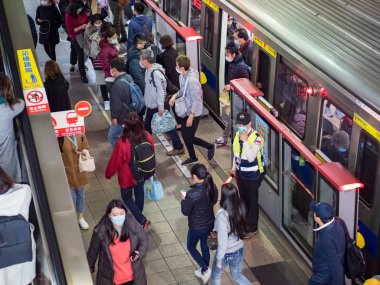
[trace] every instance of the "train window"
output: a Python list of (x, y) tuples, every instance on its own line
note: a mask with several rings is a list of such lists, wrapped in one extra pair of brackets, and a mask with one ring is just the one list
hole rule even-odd
[(175, 20), (178, 21), (182, 20), (181, 19), (181, 2), (183, 1), (173, 0), (165, 0), (164, 2), (165, 12)]
[(379, 145), (377, 141), (371, 136), (367, 133), (363, 131), (360, 137), (359, 143), (358, 158), (356, 167), (356, 171), (355, 176), (364, 184), (364, 188), (360, 192), (360, 198), (368, 207), (372, 208), (373, 206), (376, 188), (376, 179), (378, 171), (379, 151)]
[(349, 147), (350, 147), (352, 124), (352, 119), (345, 114), (338, 108), (326, 100), (324, 100), (323, 107), (322, 123), (321, 136), (321, 149), (324, 154), (331, 160), (336, 162), (340, 162), (343, 166), (348, 167)]
[(270, 59), (268, 55), (264, 51), (260, 50), (259, 51), (259, 60), (258, 65), (257, 82), (257, 86), (262, 90), (264, 94), (264, 99), (269, 100), (268, 95), (269, 97), (269, 92), (270, 68)]
[(180, 55), (185, 55), (186, 49), (186, 45), (184, 40), (177, 34), (176, 39), (176, 48), (179, 56)]
[[(191, 8), (191, 12), (190, 25), (197, 33), (200, 33), (201, 15), (201, 9), (196, 6), (194, 2), (196, 2), (195, 0), (192, 4)], [(201, 5), (201, 1), (200, 0), (198, 4), (199, 6)]]
[(280, 118), (292, 128), (301, 138), (304, 137), (306, 120), (307, 118), (307, 107), (308, 97), (307, 95), (308, 83), (286, 65), (283, 58), (281, 58), (277, 65), (276, 85), (274, 101), (275, 108), (279, 111)]
[(205, 26), (203, 44), (206, 52), (212, 59), (213, 55), (213, 50), (214, 26), (215, 18), (214, 13), (212, 9), (208, 7), (206, 7), (205, 12)]

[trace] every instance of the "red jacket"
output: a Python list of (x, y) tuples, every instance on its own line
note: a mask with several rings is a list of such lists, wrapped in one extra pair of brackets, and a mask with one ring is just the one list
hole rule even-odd
[[(124, 143), (120, 137), (116, 144), (109, 162), (105, 172), (106, 179), (110, 179), (118, 171), (118, 181), (121, 188), (128, 188), (132, 187), (137, 183), (133, 176), (129, 165), (131, 161), (131, 144), (127, 138)], [(154, 150), (154, 141), (151, 135), (147, 132), (145, 132), (146, 138), (151, 144)]]
[(99, 51), (99, 55), (98, 55), (102, 63), (103, 69), (105, 76), (105, 78), (110, 77), (111, 77), (110, 68), (110, 63), (112, 59), (118, 56), (118, 52), (115, 46), (104, 39), (102, 39), (99, 43), (100, 50)]
[(76, 35), (83, 33), (84, 33), (85, 29), (74, 32), (74, 29), (84, 24), (87, 24), (89, 20), (87, 15), (85, 14), (87, 13), (81, 13), (77, 15), (77, 18), (73, 18), (69, 13), (66, 13), (65, 19), (66, 29), (68, 35), (72, 41), (76, 41)]

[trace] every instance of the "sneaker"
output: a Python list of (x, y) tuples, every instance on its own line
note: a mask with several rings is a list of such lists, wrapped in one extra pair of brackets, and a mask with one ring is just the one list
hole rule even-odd
[(223, 138), (225, 137), (220, 137), (214, 141), (214, 145), (215, 144), (218, 146), (223, 146), (227, 145), (227, 141)]
[(177, 155), (182, 154), (185, 152), (184, 149), (184, 148), (178, 150), (174, 149), (170, 150), (172, 151), (167, 151), (166, 154), (168, 156), (173, 156)]
[(110, 110), (110, 101), (104, 101), (104, 110), (107, 110), (105, 111)]
[(207, 155), (208, 160), (212, 160), (214, 156), (215, 152), (216, 145), (213, 143), (212, 144), (212, 148), (208, 150)]
[(80, 226), (83, 230), (87, 230), (89, 227), (88, 223), (83, 219), (85, 218), (80, 218), (82, 219), (78, 219), (78, 222)]
[(81, 79), (83, 83), (88, 83), (88, 80), (86, 76), (81, 76)]
[(71, 66), (69, 71), (71, 72), (69, 73), (74, 73), (75, 71), (75, 66), (73, 65)]
[(184, 166), (196, 163), (198, 162), (198, 161), (197, 157), (196, 159), (189, 158), (187, 159), (184, 161), (183, 161), (181, 165)]
[(151, 221), (146, 219), (145, 220), (143, 223), (143, 229), (146, 233), (148, 231), (151, 223)]
[(247, 233), (244, 237), (244, 239), (248, 239), (252, 237), (258, 233), (258, 229), (255, 231)]
[(206, 284), (209, 280), (211, 276), (211, 270), (209, 267), (207, 270), (202, 273), (200, 268), (198, 272), (198, 270), (197, 270), (194, 272), (196, 276), (202, 280), (203, 284)]

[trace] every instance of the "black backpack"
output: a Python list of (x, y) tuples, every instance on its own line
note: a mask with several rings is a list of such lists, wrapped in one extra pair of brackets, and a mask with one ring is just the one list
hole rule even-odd
[(350, 279), (354, 279), (358, 277), (366, 272), (366, 262), (363, 254), (361, 250), (356, 244), (355, 240), (351, 239), (347, 234), (346, 236), (346, 243), (345, 264), (345, 272), (346, 276)]
[(155, 174), (155, 154), (152, 145), (147, 140), (143, 140), (140, 144), (132, 145), (131, 149), (132, 149), (130, 168), (135, 179), (138, 181), (146, 180)]
[(0, 269), (30, 261), (32, 261), (32, 245), (30, 225), (28, 221), (21, 215), (15, 216), (0, 216)]

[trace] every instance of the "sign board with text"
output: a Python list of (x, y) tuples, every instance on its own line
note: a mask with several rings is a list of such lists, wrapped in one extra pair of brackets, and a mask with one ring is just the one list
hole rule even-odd
[(85, 133), (84, 118), (85, 117), (82, 117), (78, 116), (74, 110), (71, 110), (67, 111), (55, 112), (51, 113), (52, 121), (52, 125), (53, 123), (55, 133), (57, 137), (68, 136), (76, 135)]

